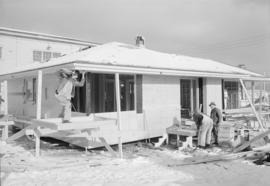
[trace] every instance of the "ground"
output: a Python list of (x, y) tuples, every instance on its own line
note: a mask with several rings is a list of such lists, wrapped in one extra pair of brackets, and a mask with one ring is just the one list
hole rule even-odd
[[(124, 145), (124, 159), (114, 158), (106, 151), (101, 149), (85, 152), (84, 150), (69, 146), (49, 143), (43, 141), (41, 145), (41, 157), (38, 158), (34, 157), (34, 142), (24, 137), (15, 142), (8, 144), (4, 142), (0, 142), (1, 162), (1, 185), (6, 186), (29, 185), (80, 185), (103, 186), (134, 186), (145, 185), (162, 186), (177, 186), (181, 185), (186, 186), (203, 185), (201, 186), (222, 185), (243, 185), (247, 186), (260, 185), (265, 185), (269, 182), (270, 166), (258, 166), (249, 161), (240, 159), (240, 160), (183, 166), (174, 166), (185, 158), (191, 156), (191, 152), (186, 152), (166, 147), (158, 149), (149, 148), (149, 145), (142, 143), (136, 143)], [(192, 156), (201, 156), (221, 153), (222, 151), (218, 148), (214, 148), (210, 151), (202, 150), (194, 150)]]

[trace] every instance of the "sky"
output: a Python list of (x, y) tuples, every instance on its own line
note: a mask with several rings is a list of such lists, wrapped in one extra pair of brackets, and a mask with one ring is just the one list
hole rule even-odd
[(270, 75), (270, 0), (0, 0), (0, 26), (63, 36), (100, 43), (103, 43), (115, 41), (134, 44), (136, 35), (143, 35), (145, 38), (145, 44), (147, 48), (163, 52), (210, 59), (236, 66), (243, 63), (249, 70), (263, 74)]

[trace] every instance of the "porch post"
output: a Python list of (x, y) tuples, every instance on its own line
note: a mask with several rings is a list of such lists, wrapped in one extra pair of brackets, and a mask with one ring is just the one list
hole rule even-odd
[(115, 73), (115, 82), (116, 96), (117, 112), (117, 119), (119, 134), (118, 138), (118, 142), (119, 152), (120, 158), (123, 158), (122, 145), (121, 128), (121, 105), (120, 100), (121, 102), (120, 97), (120, 88), (119, 73)]
[(42, 76), (43, 73), (40, 69), (38, 72), (37, 88), (37, 103), (36, 107), (37, 105), (36, 110), (36, 119), (41, 119), (41, 109), (42, 93), (42, 80), (43, 76), (42, 78), (43, 74)]
[(3, 88), (4, 90), (3, 95), (4, 103), (3, 101), (4, 107), (4, 115), (8, 115), (8, 83), (6, 79), (3, 83)]
[(242, 79), (239, 79), (242, 87), (243, 87), (243, 89), (250, 104), (254, 114), (255, 114), (256, 117), (258, 121), (260, 126), (262, 129), (262, 130), (266, 130), (265, 129), (262, 122), (260, 117), (256, 111), (256, 110), (251, 99), (245, 86)]

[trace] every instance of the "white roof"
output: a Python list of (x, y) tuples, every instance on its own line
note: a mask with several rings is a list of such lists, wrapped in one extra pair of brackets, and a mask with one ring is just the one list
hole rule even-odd
[(170, 54), (159, 52), (142, 47), (115, 42), (113, 42), (93, 47), (86, 50), (77, 52), (61, 57), (57, 58), (45, 63), (34, 63), (28, 66), (25, 66), (18, 69), (13, 69), (8, 72), (0, 73), (0, 76), (3, 75), (11, 74), (33, 70), (41, 69), (65, 64), (76, 63), (82, 63), (85, 65), (102, 65), (107, 67), (105, 68), (113, 68), (117, 73), (117, 68), (123, 67), (131, 69), (136, 68), (138, 74), (142, 69), (142, 74), (147, 69), (155, 70), (161, 73), (167, 71), (175, 72), (180, 72), (179, 75), (192, 72), (193, 76), (199, 76), (203, 73), (208, 74), (211, 78), (211, 74), (215, 74), (215, 77), (230, 77), (228, 76), (237, 77), (254, 77), (259, 78), (264, 76), (256, 73), (232, 66), (211, 60), (191, 57), (180, 55)]

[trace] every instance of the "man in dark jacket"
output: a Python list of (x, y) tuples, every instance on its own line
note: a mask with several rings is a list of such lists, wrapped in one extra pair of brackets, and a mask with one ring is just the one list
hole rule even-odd
[(222, 115), (221, 110), (217, 108), (215, 103), (213, 102), (212, 101), (209, 105), (211, 108), (211, 112), (210, 116), (213, 121), (213, 127), (212, 131), (214, 139), (214, 144), (217, 145), (218, 145), (218, 130), (221, 123), (223, 119)]

